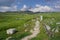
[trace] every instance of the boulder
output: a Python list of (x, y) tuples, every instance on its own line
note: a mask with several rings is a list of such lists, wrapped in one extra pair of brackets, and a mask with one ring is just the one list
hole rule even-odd
[(8, 29), (7, 32), (6, 30), (7, 34), (12, 34), (16, 33), (16, 29), (14, 28), (10, 28), (12, 29)]

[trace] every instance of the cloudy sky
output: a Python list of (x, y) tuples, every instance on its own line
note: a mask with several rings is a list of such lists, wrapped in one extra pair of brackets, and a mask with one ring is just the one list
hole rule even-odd
[(35, 12), (43, 12), (56, 11), (60, 11), (60, 0), (0, 0), (0, 12), (13, 11), (17, 11), (21, 10), (24, 11), (29, 10)]

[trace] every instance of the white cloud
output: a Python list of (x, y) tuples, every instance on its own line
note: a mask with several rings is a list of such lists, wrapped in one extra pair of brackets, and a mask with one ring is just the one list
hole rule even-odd
[(28, 9), (29, 8), (25, 5), (24, 4), (22, 9), (21, 7), (21, 11), (27, 11)]
[(35, 12), (48, 12), (52, 10), (52, 8), (48, 6), (44, 6), (40, 5), (37, 4), (35, 8), (29, 9), (30, 11)]
[(9, 10), (11, 8), (6, 6), (1, 6), (0, 8), (0, 12), (5, 12)]
[(6, 6), (0, 6), (0, 12), (12, 11), (17, 11), (17, 5), (15, 5), (10, 7)]
[(60, 8), (60, 5), (55, 5), (55, 8)]
[(3, 9), (9, 9), (10, 7), (5, 6), (1, 6), (0, 8)]
[[(54, 9), (50, 7), (45, 5), (46, 6), (44, 6), (37, 4), (36, 4), (35, 8), (30, 8), (29, 10), (28, 6), (24, 5), (23, 6), (20, 10), (23, 11), (27, 11), (38, 12), (50, 12), (54, 10)], [(17, 6), (18, 5), (14, 5), (9, 7), (7, 6), (0, 6), (0, 12), (12, 11), (18, 11)]]

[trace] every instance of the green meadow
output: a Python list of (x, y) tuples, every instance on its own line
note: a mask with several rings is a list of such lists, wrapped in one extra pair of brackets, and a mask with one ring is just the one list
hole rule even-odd
[[(36, 13), (22, 12), (7, 12), (3, 13), (0, 13), (0, 40), (7, 40), (5, 39), (11, 36), (13, 38), (9, 40), (14, 40), (12, 39), (16, 40), (20, 40), (25, 37), (32, 34), (30, 31), (32, 28), (33, 30), (35, 23), (34, 25), (35, 22), (31, 20), (34, 19), (39, 18), (40, 24), (40, 33), (35, 37), (30, 40), (60, 40), (60, 28), (60, 24), (55, 24), (59, 22), (60, 22), (60, 12), (44, 12), (46, 13), (42, 12), (40, 13)], [(52, 28), (50, 30), (51, 32), (54, 27), (56, 29), (58, 26), (58, 30), (59, 32), (57, 32), (53, 31), (54, 34), (51, 35), (55, 35), (53, 36), (55, 37), (49, 36), (50, 35), (46, 33), (46, 29), (44, 27), (45, 25), (43, 24), (46, 24), (50, 26)], [(6, 32), (7, 29), (11, 29), (9, 28), (16, 28), (17, 32), (11, 35), (8, 35)], [(43, 16), (43, 20), (41, 22), (40, 19), (41, 14)], [(24, 30), (27, 29), (27, 31)]]

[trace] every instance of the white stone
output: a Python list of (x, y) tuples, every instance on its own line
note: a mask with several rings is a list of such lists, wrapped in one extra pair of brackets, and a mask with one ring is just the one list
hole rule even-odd
[(40, 17), (40, 21), (42, 21), (43, 20), (43, 16), (41, 15)]
[(55, 20), (53, 17), (52, 20)]
[(30, 30), (31, 33), (33, 33), (33, 30)]
[(55, 32), (59, 32), (57, 28), (55, 31)]
[(49, 25), (46, 25), (46, 29), (49, 30), (51, 29)]
[(54, 33), (59, 32), (58, 27), (57, 27), (55, 31), (56, 32)]
[(52, 33), (55, 29), (54, 27), (52, 30)]
[(12, 34), (16, 32), (16, 29), (14, 28), (10, 29), (8, 29), (7, 32), (7, 34)]
[(58, 24), (60, 24), (60, 22), (55, 23)]
[(27, 27), (26, 23), (25, 25), (24, 23), (24, 27)]
[(27, 30), (26, 28), (25, 32), (29, 31)]
[(59, 32), (58, 28), (54, 29), (56, 28), (54, 28), (53, 27), (52, 32), (55, 30), (55, 34), (57, 32)]
[(12, 38), (13, 37), (10, 37), (6, 38), (6, 40), (8, 40)]
[(40, 34), (40, 22), (38, 20), (35, 22), (35, 26), (33, 30), (32, 28), (30, 31), (32, 34), (25, 37), (20, 40), (29, 40), (37, 36), (38, 34), (39, 32)]

